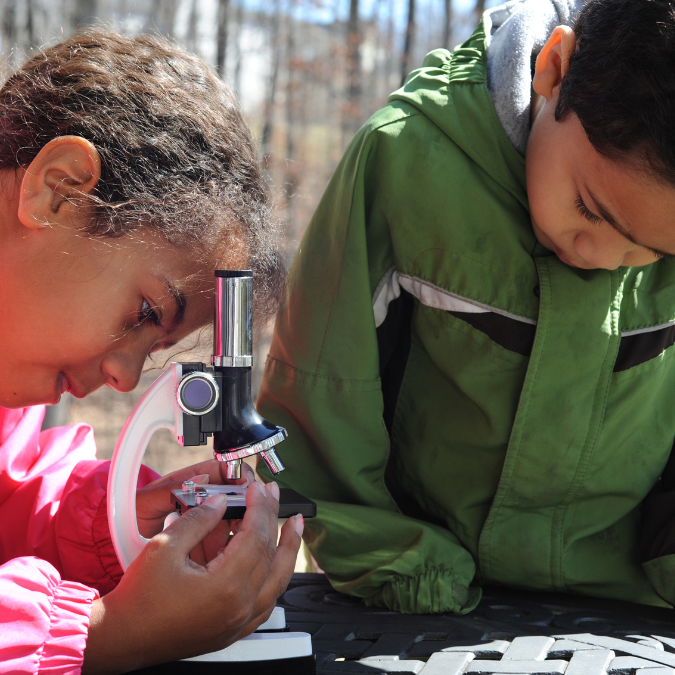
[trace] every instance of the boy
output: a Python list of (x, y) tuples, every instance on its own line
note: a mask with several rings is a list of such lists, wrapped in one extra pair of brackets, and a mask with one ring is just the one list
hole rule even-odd
[[(675, 557), (667, 517), (647, 519), (642, 543), (639, 531), (642, 503), (659, 482), (675, 439), (675, 262), (675, 6), (666, 0), (591, 0), (569, 29), (578, 8), (572, 3), (520, 0), (488, 12), (473, 37), (453, 53), (436, 50), (354, 139), (325, 194), (295, 258), (287, 298), (279, 316), (260, 398), (262, 413), (290, 429), (283, 480), (319, 501), (319, 518), (307, 526), (306, 543), (336, 589), (362, 597), (366, 603), (405, 612), (468, 612), (477, 604), (482, 583), (569, 592), (654, 604), (675, 603)], [(530, 106), (530, 65), (536, 57)]]

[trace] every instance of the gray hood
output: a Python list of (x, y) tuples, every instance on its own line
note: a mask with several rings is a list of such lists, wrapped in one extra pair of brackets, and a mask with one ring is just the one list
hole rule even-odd
[(509, 140), (520, 154), (525, 155), (530, 127), (529, 122), (532, 78), (535, 58), (556, 26), (572, 24), (586, 0), (514, 0), (486, 11), (484, 17), (488, 49), (487, 83), (497, 114)]

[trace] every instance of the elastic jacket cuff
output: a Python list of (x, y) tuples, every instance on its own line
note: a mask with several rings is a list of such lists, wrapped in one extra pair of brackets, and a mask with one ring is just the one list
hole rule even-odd
[(50, 625), (49, 632), (39, 656), (38, 674), (69, 675), (81, 672), (93, 601), (99, 597), (97, 592), (76, 582), (62, 581), (54, 588), (50, 616)]
[(476, 607), (481, 597), (481, 588), (468, 586), (456, 580), (455, 575), (449, 570), (427, 569), (421, 574), (410, 576), (397, 576), (385, 583), (376, 594), (364, 599), (365, 605), (382, 607), (403, 613), (418, 614), (425, 614), (450, 612), (458, 614), (468, 613)]

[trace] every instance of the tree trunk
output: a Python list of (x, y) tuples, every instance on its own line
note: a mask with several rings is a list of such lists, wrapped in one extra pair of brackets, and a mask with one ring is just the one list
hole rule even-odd
[(477, 22), (481, 22), (483, 14), (485, 10), (485, 4), (486, 4), (485, 0), (476, 0), (475, 11), (477, 18)]
[[(452, 46), (452, 0), (444, 0), (444, 22), (443, 45), (446, 49), (451, 50)], [(484, 0), (482, 0), (483, 4)]]
[(97, 14), (97, 0), (76, 0), (73, 17), (73, 25), (75, 29), (91, 24), (95, 21)]
[(346, 130), (350, 137), (360, 125), (361, 119), (361, 65), (360, 50), (362, 38), (359, 17), (359, 0), (350, 0), (350, 11), (348, 23), (347, 48), (347, 89), (348, 107), (346, 113)]
[(222, 80), (226, 77), (226, 73), (227, 44), (228, 32), (229, 4), (230, 0), (218, 0), (217, 31), (217, 44), (216, 65), (217, 71)]
[(294, 163), (295, 155), (295, 90), (296, 86), (295, 67), (295, 30), (293, 14), (293, 1), (289, 0), (286, 50), (287, 77), (286, 92), (286, 162), (285, 193), (289, 231), (294, 232), (295, 226), (294, 199), (296, 183), (296, 168)]
[(401, 87), (403, 85), (410, 69), (410, 65), (414, 42), (415, 32), (415, 8), (416, 0), (408, 0), (408, 18), (405, 36), (404, 48), (402, 53), (401, 64)]
[(193, 52), (197, 52), (197, 35), (198, 13), (198, 4), (197, 0), (192, 0), (190, 10), (188, 21), (188, 27), (186, 39), (188, 50)]
[(244, 0), (239, 0), (237, 7), (236, 22), (236, 37), (235, 41), (236, 53), (234, 79), (233, 77), (235, 93), (241, 98), (241, 74), (243, 57), (242, 50), (242, 45), (244, 21)]
[[(152, 0), (151, 17), (155, 27), (161, 34), (171, 38), (174, 32), (175, 19), (177, 8), (177, 0)], [(123, 3), (126, 5), (126, 1)]]
[(262, 148), (263, 160), (266, 168), (269, 168), (269, 162), (272, 152), (271, 142), (272, 140), (274, 117), (274, 108), (279, 70), (279, 66), (281, 59), (281, 42), (279, 33), (280, 21), (280, 0), (275, 0), (275, 7), (270, 26), (271, 69), (265, 105), (264, 123), (262, 137)]
[(119, 27), (116, 28), (123, 34), (127, 33), (126, 32), (126, 23), (128, 12), (128, 0), (119, 0), (117, 7), (117, 15), (119, 19)]
[(35, 33), (34, 0), (25, 0), (26, 12), (26, 22), (25, 26), (26, 30), (26, 45), (28, 49), (36, 44)]
[(396, 57), (395, 38), (396, 32), (394, 16), (394, 0), (388, 0), (387, 39), (387, 43), (386, 52), (387, 56), (386, 63), (386, 95), (396, 86), (395, 80), (399, 77), (395, 63)]
[(3, 5), (2, 24), (2, 49), (5, 54), (10, 54), (11, 49), (16, 45), (16, 0), (5, 0)]
[(373, 68), (370, 74), (368, 89), (368, 94), (362, 97), (363, 104), (365, 104), (367, 110), (380, 108), (380, 86), (383, 78), (386, 78), (386, 74), (382, 72), (383, 59), (380, 57), (382, 49), (383, 27), (381, 13), (381, 7), (384, 0), (376, 0), (371, 17), (370, 22), (375, 31), (375, 40), (373, 48), (374, 54)]

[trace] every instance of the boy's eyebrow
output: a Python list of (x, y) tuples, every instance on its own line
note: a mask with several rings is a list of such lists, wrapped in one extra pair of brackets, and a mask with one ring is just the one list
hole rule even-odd
[(168, 292), (175, 304), (175, 312), (171, 322), (170, 332), (174, 330), (183, 322), (185, 316), (187, 300), (185, 294), (179, 289), (168, 279), (164, 277), (163, 281), (164, 281)]
[(664, 252), (637, 242), (630, 233), (623, 228), (616, 220), (608, 210), (596, 197), (591, 191), (589, 187), (586, 185), (586, 189), (598, 210), (602, 218), (607, 222), (618, 232), (627, 239), (636, 245), (646, 249), (662, 257), (674, 257), (675, 254)]

